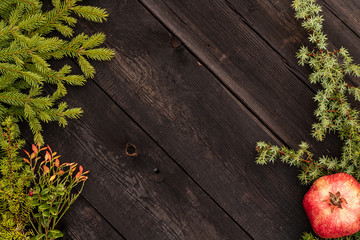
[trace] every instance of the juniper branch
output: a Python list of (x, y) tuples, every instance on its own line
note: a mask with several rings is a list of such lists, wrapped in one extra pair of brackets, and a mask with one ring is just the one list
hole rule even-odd
[[(344, 172), (353, 175), (356, 179), (360, 179), (359, 163), (360, 153), (360, 126), (359, 111), (350, 103), (349, 96), (353, 96), (356, 101), (360, 101), (360, 89), (352, 85), (345, 80), (345, 75), (351, 75), (356, 77), (360, 77), (360, 65), (354, 63), (352, 58), (347, 49), (343, 47), (339, 49), (329, 50), (326, 35), (323, 31), (323, 18), (320, 14), (321, 10), (321, 6), (317, 4), (315, 0), (295, 0), (292, 5), (296, 13), (296, 18), (303, 20), (302, 26), (309, 32), (309, 40), (313, 45), (313, 49), (303, 46), (299, 50), (296, 56), (301, 66), (309, 65), (313, 72), (309, 75), (309, 81), (313, 84), (320, 84), (323, 88), (317, 92), (314, 98), (318, 106), (314, 113), (318, 121), (312, 125), (312, 136), (319, 141), (323, 141), (327, 134), (335, 131), (343, 142), (342, 153), (340, 159), (332, 158), (328, 156), (324, 156), (317, 160), (311, 162), (310, 166), (305, 162), (300, 162), (294, 158), (284, 160), (284, 156), (281, 157), (278, 152), (274, 155), (277, 148), (274, 146), (268, 146), (271, 150), (262, 147), (263, 143), (258, 143), (258, 158), (257, 162), (264, 164), (276, 158), (280, 158), (285, 162), (291, 165), (295, 165), (300, 168), (299, 178), (304, 183), (309, 183), (333, 170)], [(301, 151), (307, 151), (307, 148), (300, 147), (298, 151), (293, 150), (283, 151), (290, 154)], [(260, 161), (260, 155), (264, 161)]]

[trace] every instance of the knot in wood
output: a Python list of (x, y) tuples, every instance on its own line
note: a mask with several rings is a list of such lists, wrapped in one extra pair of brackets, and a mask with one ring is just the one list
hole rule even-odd
[(130, 143), (128, 143), (127, 142), (125, 151), (126, 155), (134, 157), (135, 156), (137, 156), (137, 149), (135, 145)]

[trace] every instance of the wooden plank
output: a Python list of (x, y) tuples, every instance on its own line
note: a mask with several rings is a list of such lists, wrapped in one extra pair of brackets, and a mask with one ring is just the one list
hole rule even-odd
[[(111, 63), (95, 63), (99, 71), (95, 80), (156, 142), (223, 208), (255, 239), (293, 239), (300, 236), (301, 232), (310, 229), (301, 205), (301, 200), (306, 188), (299, 186), (295, 170), (279, 164), (262, 168), (254, 164), (255, 154), (254, 146), (257, 140), (276, 140), (271, 134), (246, 107), (242, 104), (185, 48), (176, 46), (173, 36), (135, 1), (122, 2), (121, 7), (112, 7), (111, 3), (101, 2), (101, 6), (109, 8), (111, 18), (104, 24), (83, 24), (81, 28), (90, 31), (104, 31), (109, 37), (107, 44), (118, 52)], [(254, 96), (255, 105), (260, 95), (267, 92), (257, 92)]]
[[(85, 112), (83, 117), (76, 121), (71, 121), (69, 126), (63, 129), (53, 125), (44, 126), (44, 136), (48, 144), (62, 155), (63, 161), (75, 161), (83, 165), (85, 170), (90, 170), (90, 176), (82, 196), (101, 213), (112, 226), (127, 239), (251, 239), (248, 235), (198, 186), (184, 172), (160, 147), (150, 138), (113, 102), (91, 80), (85, 87), (69, 89), (69, 95), (65, 100), (72, 106), (81, 106)], [(126, 154), (126, 148), (128, 144), (135, 144), (137, 151), (137, 156), (130, 156)], [(74, 218), (81, 217), (78, 210), (74, 214)], [(79, 226), (86, 224), (86, 222), (82, 222)], [(154, 172), (155, 167), (160, 170)], [(102, 239), (113, 239), (111, 238), (98, 238)]]
[[(280, 0), (275, 0), (263, 1), (259, 0), (251, 1), (242, 1), (226, 0), (226, 4), (252, 29), (262, 38), (278, 53), (282, 56), (287, 63), (306, 84), (309, 71), (306, 68), (299, 66), (294, 56), (300, 45), (308, 45), (308, 34), (301, 25), (303, 21), (295, 19), (295, 13), (289, 1)], [(322, 13), (325, 20), (324, 25), (324, 29), (329, 39), (328, 43), (330, 48), (339, 48), (339, 41), (350, 43), (359, 41), (354, 33), (344, 25), (344, 22), (354, 23), (355, 27), (358, 20), (354, 17), (342, 15), (339, 17), (333, 13), (341, 12), (348, 8), (357, 9), (357, 4), (350, 1), (320, 1), (317, 2), (324, 7)], [(310, 84), (309, 88), (314, 88)], [(334, 5), (332, 8), (330, 5)]]
[(290, 69), (311, 89), (316, 90), (307, 80), (309, 72), (309, 69), (298, 66), (295, 54), (298, 50), (299, 46), (303, 45), (307, 45), (308, 40), (306, 31), (301, 26), (301, 22), (295, 19), (295, 13), (291, 7), (291, 1), (275, 0), (263, 1), (259, 0), (249, 1), (240, 1), (226, 0), (225, 3), (243, 22), (272, 48), (282, 59), (286, 66)]
[[(301, 25), (302, 21), (294, 19), (295, 13), (288, 1), (280, 0), (260, 1), (262, 0), (248, 1), (242, 1), (226, 0), (226, 4), (252, 29), (272, 47), (283, 59), (283, 60), (300, 79), (312, 89), (316, 90), (317, 88), (310, 84), (307, 79), (311, 69), (299, 66), (294, 56), (300, 45), (309, 45), (308, 40), (308, 34)], [(358, 3), (351, 1), (338, 1), (317, 1), (323, 8), (322, 14), (325, 20), (324, 25), (324, 30), (327, 35), (330, 49), (338, 49), (342, 46), (348, 46), (355, 55), (360, 55), (360, 50), (357, 46), (360, 44), (358, 23), (360, 19), (356, 19)], [(355, 79), (351, 78), (350, 83)], [(355, 26), (350, 28), (346, 26)]]
[[(237, 98), (246, 105), (284, 142), (292, 147), (296, 147), (302, 141), (307, 141), (314, 152), (319, 155), (331, 153), (335, 155), (339, 155), (340, 149), (339, 140), (334, 136), (328, 137), (325, 142), (315, 142), (310, 133), (312, 123), (316, 121), (313, 115), (316, 105), (313, 100), (314, 90), (310, 90), (301, 78), (289, 66), (279, 52), (264, 39), (235, 11), (225, 1), (210, 1), (206, 0), (194, 1), (166, 1), (140, 0), (166, 27), (180, 38), (184, 43), (230, 90)], [(273, 22), (271, 14), (268, 19), (261, 20)]]
[[(360, 6), (359, 1), (353, 1), (349, 0), (345, 1), (322, 0), (318, 2), (323, 6), (324, 11), (323, 13), (325, 22), (324, 23), (324, 28), (329, 38), (335, 43), (338, 48), (342, 46), (348, 49), (353, 56), (355, 61), (359, 62), (360, 57), (360, 29), (359, 25), (360, 19), (358, 10)], [(357, 79), (357, 83), (359, 82)]]
[(79, 240), (86, 239), (97, 239), (118, 240), (125, 239), (118, 232), (114, 230), (112, 226), (85, 200), (81, 195), (64, 216), (59, 225), (61, 231), (63, 231), (64, 235), (63, 239)]

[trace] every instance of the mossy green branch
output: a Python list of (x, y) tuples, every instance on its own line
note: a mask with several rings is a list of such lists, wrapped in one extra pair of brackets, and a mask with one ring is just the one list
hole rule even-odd
[(25, 228), (29, 223), (29, 219), (31, 208), (32, 208), (29, 203), (29, 196), (24, 191), (25, 188), (30, 186), (30, 182), (31, 176), (29, 168), (25, 166), (24, 162), (19, 155), (19, 150), (23, 147), (24, 141), (18, 139), (20, 132), (18, 127), (11, 118), (6, 118), (0, 128), (0, 167), (1, 171), (0, 186), (0, 239), (29, 239), (33, 232)]

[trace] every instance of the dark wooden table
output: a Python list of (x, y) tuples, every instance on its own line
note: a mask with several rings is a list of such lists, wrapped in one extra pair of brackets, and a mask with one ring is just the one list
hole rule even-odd
[[(63, 220), (61, 227), (65, 234), (65, 239), (99, 240), (126, 239), (142, 239), (151, 240), (184, 239), (188, 240), (233, 239), (282, 240), (299, 239), (302, 233), (311, 229), (302, 207), (302, 199), (309, 186), (301, 186), (297, 178), (298, 170), (280, 162), (267, 166), (255, 165), (256, 141), (266, 141), (295, 148), (302, 141), (307, 141), (316, 155), (329, 154), (338, 155), (341, 144), (335, 135), (320, 143), (311, 138), (311, 124), (316, 120), (312, 113), (316, 107), (313, 97), (318, 88), (308, 82), (309, 68), (297, 66), (295, 55), (301, 45), (308, 45), (306, 32), (295, 19), (290, 0), (106, 0), (102, 1), (90, 0), (85, 3), (107, 8), (110, 16), (106, 23), (98, 24), (81, 21), (78, 30), (88, 33), (103, 32), (107, 35), (106, 46), (115, 50), (116, 55), (111, 62), (94, 62), (97, 72), (96, 77), (81, 88), (70, 88), (66, 101), (72, 106), (83, 107), (84, 115), (78, 120), (70, 121), (69, 127), (63, 129), (51, 124), (45, 127), (45, 141), (66, 160), (79, 162), (92, 172), (82, 195)], [(353, 0), (322, 0), (325, 27), (331, 47), (338, 48), (342, 46), (348, 48), (358, 63), (360, 54), (360, 2)]]

